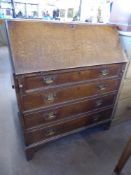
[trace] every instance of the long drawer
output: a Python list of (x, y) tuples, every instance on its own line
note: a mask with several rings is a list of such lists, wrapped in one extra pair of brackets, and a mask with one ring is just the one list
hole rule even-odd
[(52, 137), (62, 134), (66, 133), (79, 128), (88, 126), (88, 125), (102, 121), (108, 119), (110, 119), (112, 113), (112, 109), (108, 109), (101, 112), (90, 115), (84, 114), (79, 117), (79, 118), (71, 120), (66, 121), (66, 122), (54, 125), (47, 127), (41, 128), (43, 129), (38, 129), (28, 132), (25, 133), (26, 145), (29, 145), (49, 138)]
[(24, 122), (24, 126), (26, 129), (34, 127), (36, 127), (39, 125), (41, 125), (53, 122), (53, 121), (57, 121), (66, 118), (71, 118), (71, 116), (77, 115), (79, 114), (88, 112), (98, 110), (96, 109), (101, 109), (101, 108), (113, 105), (113, 104), (115, 100), (116, 95), (114, 94), (110, 94), (112, 95), (107, 95), (100, 98), (97, 98), (89, 100), (85, 100), (81, 102), (80, 101), (72, 104), (68, 104), (64, 106), (59, 106), (61, 107), (53, 108), (48, 110), (38, 111), (40, 112), (35, 112), (27, 114), (24, 114), (23, 117)]
[(80, 84), (80, 85), (63, 88), (50, 89), (43, 91), (37, 92), (39, 93), (34, 93), (23, 95), (20, 96), (21, 105), (22, 111), (33, 110), (38, 108), (50, 106), (55, 104), (64, 102), (77, 99), (95, 95), (99, 94), (99, 95), (117, 90), (119, 85), (120, 80), (118, 79), (108, 79), (110, 80), (94, 81), (94, 83)]
[(120, 64), (110, 64), (112, 65), (107, 65), (90, 67), (85, 69), (80, 69), (68, 71), (69, 72), (64, 71), (60, 71), (52, 73), (43, 73), (29, 74), (22, 76), (18, 76), (17, 79), (17, 85), (20, 89), (21, 92), (29, 92), (37, 90), (41, 88), (50, 87), (62, 84), (71, 83), (82, 81), (92, 80), (94, 79), (111, 77), (112, 76), (120, 77), (125, 66), (126, 65)]

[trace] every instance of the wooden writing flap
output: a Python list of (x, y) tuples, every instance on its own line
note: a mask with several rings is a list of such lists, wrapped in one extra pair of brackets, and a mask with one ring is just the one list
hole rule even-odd
[(15, 69), (15, 73), (18, 74), (28, 73), (40, 71), (47, 71), (51, 70), (72, 68), (79, 67), (89, 66), (103, 64), (117, 63), (121, 62), (125, 62), (121, 49), (119, 38), (116, 30), (114, 26), (104, 25), (95, 25), (68, 23), (59, 23), (29, 20), (17, 21), (10, 20), (8, 23), (8, 30), (13, 61)]

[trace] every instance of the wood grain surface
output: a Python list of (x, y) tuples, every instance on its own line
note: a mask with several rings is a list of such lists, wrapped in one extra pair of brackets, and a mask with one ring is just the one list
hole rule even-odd
[(122, 53), (119, 39), (118, 34), (114, 26), (104, 25), (97, 25), (79, 24), (59, 23), (39, 21), (34, 21), (30, 20), (26, 21), (15, 21), (11, 20), (7, 22), (8, 24), (8, 30), (11, 48), (15, 70), (15, 74), (21, 74), (34, 72), (41, 71), (45, 71), (63, 69), (71, 68), (88, 66), (114, 63), (125, 62), (125, 58), (124, 58)]
[[(79, 84), (81, 85), (66, 87), (62, 88), (50, 89), (33, 93), (26, 95), (20, 95), (22, 111), (35, 110), (41, 108), (43, 108), (63, 103), (68, 102), (71, 100), (75, 100), (80, 99), (85, 97), (89, 97), (93, 96), (100, 95), (107, 93), (114, 92), (112, 91), (117, 91), (118, 87), (119, 87), (120, 79), (110, 79), (112, 80), (97, 81), (93, 83)], [(108, 99), (104, 100), (107, 101), (107, 100)]]
[(122, 76), (124, 67), (126, 67), (122, 64), (120, 63), (118, 64), (114, 64), (99, 66), (94, 66), (89, 68), (85, 68), (81, 69), (82, 68), (73, 69), (71, 72), (71, 69), (67, 69), (63, 71), (58, 71), (42, 72), (26, 74), (22, 75), (23, 76), (19, 75), (17, 77), (16, 83), (18, 88), (21, 87), (19, 90), (21, 93), (27, 93), (35, 91), (39, 91), (41, 89), (52, 88), (52, 87), (61, 85), (62, 86), (67, 84), (87, 82), (88, 80), (88, 82), (96, 79), (109, 78), (113, 77), (118, 78)]
[(110, 114), (111, 116), (112, 110), (110, 109), (108, 109), (101, 112), (97, 112), (99, 113), (91, 115), (86, 114), (82, 114), (78, 117), (74, 119), (70, 120), (68, 120), (64, 122), (57, 124), (52, 124), (52, 126), (47, 127), (43, 127), (40, 129), (38, 129), (38, 128), (28, 132), (25, 132), (26, 138), (26, 146), (30, 145), (34, 143), (36, 143), (48, 138), (53, 137), (57, 135), (60, 135), (67, 132), (67, 133), (73, 130), (86, 126), (90, 125), (94, 123), (98, 123), (102, 121), (103, 120), (110, 119)]
[(99, 97), (94, 99), (87, 100), (76, 102), (72, 104), (67, 104), (63, 106), (55, 107), (51, 108), (53, 109), (48, 109), (37, 111), (36, 112), (23, 114), (23, 118), (25, 129), (30, 129), (28, 128), (34, 127), (36, 128), (40, 125), (42, 125), (56, 122), (57, 123), (64, 120), (65, 119), (70, 119), (73, 117), (71, 116), (80, 115), (86, 113), (95, 112), (101, 109), (102, 110), (106, 109), (105, 108), (113, 106), (114, 101), (116, 97), (116, 96), (115, 92), (114, 94), (103, 97)]

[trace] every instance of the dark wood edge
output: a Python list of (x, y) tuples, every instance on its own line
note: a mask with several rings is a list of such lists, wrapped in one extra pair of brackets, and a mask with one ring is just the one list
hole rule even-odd
[(90, 26), (107, 26), (116, 27), (117, 25), (113, 23), (106, 23), (108, 24), (104, 23), (91, 23), (83, 22), (73, 21), (69, 22), (65, 21), (67, 22), (61, 21), (54, 21), (40, 20), (43, 18), (39, 19), (22, 19), (14, 18), (12, 19), (7, 19), (8, 22), (12, 21), (17, 22), (39, 22), (49, 24), (68, 24), (66, 25), (71, 24), (81, 25)]
[(117, 166), (114, 170), (114, 172), (118, 175), (120, 175), (120, 171)]
[[(103, 67), (108, 66), (114, 65), (114, 63), (109, 63), (111, 64), (96, 65), (92, 66), (78, 67), (67, 69), (54, 70), (46, 71), (35, 72), (23, 74), (20, 74), (16, 75), (16, 78), (23, 77), (30, 77), (38, 75), (38, 76), (43, 75), (43, 76), (46, 75), (59, 74), (63, 73), (67, 73), (81, 71), (90, 70), (98, 68), (103, 68), (101, 67), (105, 68)], [(126, 65), (126, 62), (122, 63), (124, 62), (119, 62), (115, 64), (117, 64), (121, 65), (121, 66), (125, 63)]]

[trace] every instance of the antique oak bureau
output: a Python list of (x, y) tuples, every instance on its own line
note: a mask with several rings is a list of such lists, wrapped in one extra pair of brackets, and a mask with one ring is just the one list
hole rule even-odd
[(25, 142), (25, 151), (28, 159), (31, 159), (34, 153), (39, 147), (45, 143), (82, 130), (86, 128), (104, 124), (108, 126), (112, 119), (112, 114), (113, 110), (126, 62), (126, 61), (122, 53), (117, 32), (114, 26), (106, 25), (94, 25), (71, 23), (63, 23), (26, 20), (9, 20), (7, 23), (7, 27), (10, 50), (13, 70), (14, 86), (16, 91), (19, 109), (19, 112), (23, 130)]

